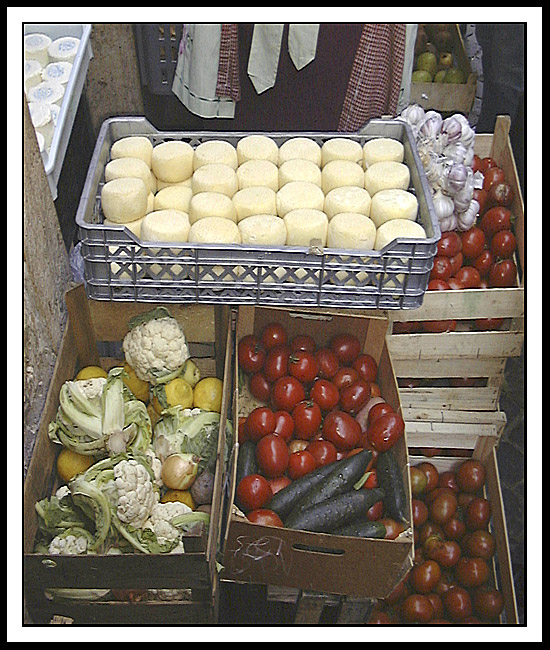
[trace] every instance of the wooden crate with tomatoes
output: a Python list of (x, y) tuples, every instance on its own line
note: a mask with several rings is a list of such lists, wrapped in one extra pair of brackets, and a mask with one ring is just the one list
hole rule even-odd
[[(513, 198), (507, 206), (493, 206), (480, 213), (475, 226), (465, 233), (452, 232), (444, 234), (439, 242), (440, 250), (434, 261), (434, 275), (421, 307), (408, 311), (403, 310), (389, 312), (390, 325), (388, 345), (398, 382), (402, 407), (409, 409), (476, 411), (497, 411), (507, 359), (521, 355), (524, 339), (524, 205), (509, 136), (510, 119), (506, 116), (498, 116), (493, 134), (477, 134), (475, 140), (476, 164), (482, 163), (495, 178), (504, 178)], [(435, 276), (438, 257), (455, 265), (452, 278), (439, 278)], [(505, 249), (511, 241), (514, 247), (511, 253)], [(493, 235), (497, 230), (505, 235), (501, 238)], [(489, 167), (500, 170), (497, 174), (489, 171)], [(480, 196), (481, 205), (487, 196)], [(471, 258), (463, 256), (467, 250)]]
[[(49, 436), (49, 425), (57, 419), (61, 388), (83, 369), (107, 372), (125, 360), (121, 344), (128, 330), (128, 321), (162, 305), (149, 303), (117, 303), (88, 301), (82, 284), (66, 293), (68, 319), (24, 483), (24, 546), (23, 583), (26, 612), (29, 624), (65, 623), (110, 625), (139, 624), (195, 624), (216, 622), (219, 584), (215, 563), (215, 555), (220, 531), (225, 448), (225, 425), (229, 402), (225, 390), (222, 395), (218, 444), (213, 449), (216, 468), (210, 506), (210, 520), (182, 534), (184, 553), (142, 551), (125, 548), (122, 552), (107, 551), (109, 535), (95, 553), (79, 554), (75, 548), (68, 554), (53, 551), (42, 543), (37, 547), (42, 523), (36, 508), (37, 503), (53, 496), (59, 488), (67, 486), (67, 478), (60, 474), (58, 459), (64, 447), (54, 444)], [(203, 377), (230, 378), (231, 347), (228, 312), (225, 308), (201, 305), (171, 305), (166, 307), (184, 330), (190, 355)], [(89, 531), (94, 534), (93, 516), (90, 511)], [(154, 413), (149, 409), (150, 418), (154, 423)]]
[(286, 309), (240, 306), (236, 329), (236, 372), (233, 410), (238, 438), (235, 445), (236, 459), (227, 501), (233, 512), (224, 542), (222, 580), (276, 586), (361, 598), (384, 597), (411, 567), (411, 549), (407, 445), (396, 383), (386, 343), (387, 319), (384, 313), (369, 317), (344, 310)]
[(368, 620), (373, 623), (422, 624), (431, 623), (511, 625), (518, 624), (518, 615), (496, 451), (494, 447), (464, 449), (448, 450), (409, 447), (415, 553), (413, 569), (388, 598), (378, 602)]

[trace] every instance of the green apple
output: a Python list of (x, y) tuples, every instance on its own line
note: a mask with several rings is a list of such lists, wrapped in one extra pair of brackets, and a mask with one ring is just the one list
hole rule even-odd
[(436, 74), (433, 80), (436, 83), (441, 83), (443, 82), (447, 71), (444, 69), (440, 69)]
[(418, 56), (417, 60), (416, 69), (420, 70), (424, 70), (430, 73), (431, 77), (433, 78), (437, 71), (437, 58), (435, 54), (431, 52), (424, 52)]
[(439, 56), (439, 64), (440, 68), (448, 68), (452, 67), (453, 62), (453, 58), (452, 53), (448, 52), (441, 52)]
[(454, 67), (452, 67), (447, 70), (444, 80), (444, 83), (466, 83), (466, 75), (462, 69)]
[(411, 81), (415, 83), (432, 83), (432, 75), (426, 70), (418, 69), (413, 71), (411, 78)]

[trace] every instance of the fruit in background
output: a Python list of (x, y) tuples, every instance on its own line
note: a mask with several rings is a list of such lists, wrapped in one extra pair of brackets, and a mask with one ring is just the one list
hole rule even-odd
[(446, 69), (442, 69), (438, 71), (434, 77), (433, 82), (438, 83), (443, 83), (446, 73)]
[(466, 76), (463, 70), (456, 67), (452, 67), (447, 70), (444, 80), (444, 83), (466, 83)]
[(440, 52), (445, 52), (451, 50), (453, 45), (453, 38), (451, 33), (448, 28), (437, 31), (432, 40), (435, 45)]
[(423, 25), (419, 25), (418, 27), (416, 40), (415, 43), (415, 49), (414, 53), (417, 55), (423, 52), (429, 40), (427, 33)]
[(451, 52), (447, 51), (441, 51), (439, 55), (439, 66), (446, 69), (452, 67), (453, 62), (453, 58)]
[(431, 78), (433, 78), (437, 71), (437, 62), (438, 62), (436, 54), (432, 52), (423, 52), (417, 57), (416, 66), (416, 70), (424, 70), (430, 73)]
[(414, 70), (411, 77), (412, 82), (417, 83), (432, 83), (432, 75), (428, 71), (424, 70)]

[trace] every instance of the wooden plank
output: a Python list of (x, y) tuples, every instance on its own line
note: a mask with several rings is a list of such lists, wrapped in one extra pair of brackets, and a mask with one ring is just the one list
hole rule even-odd
[(404, 378), (424, 378), (428, 379), (461, 377), (492, 377), (500, 375), (504, 370), (507, 358), (483, 358), (475, 357), (471, 358), (411, 359), (403, 359), (396, 356), (395, 350), (390, 346), (394, 367), (397, 377)]
[(433, 388), (400, 389), (400, 399), (403, 407), (421, 408), (426, 407), (445, 410), (480, 411), (495, 411), (498, 407), (499, 393), (497, 389), (489, 387), (469, 388)]
[(89, 306), (89, 302), (86, 297), (84, 285), (81, 284), (66, 292), (65, 298), (69, 319), (69, 324), (73, 331), (74, 343), (76, 347), (79, 360), (82, 367), (90, 365), (99, 365), (99, 355)]
[(344, 597), (341, 604), (340, 611), (338, 615), (337, 624), (342, 625), (354, 625), (366, 623), (374, 607), (375, 601), (371, 599)]
[(298, 602), (294, 623), (296, 625), (314, 625), (318, 624), (324, 608), (325, 606), (325, 596), (323, 593), (315, 592), (303, 591)]

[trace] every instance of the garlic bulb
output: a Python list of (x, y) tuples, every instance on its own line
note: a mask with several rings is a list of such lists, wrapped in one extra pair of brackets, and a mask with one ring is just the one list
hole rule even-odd
[(454, 195), (462, 190), (465, 186), (468, 176), (468, 168), (461, 163), (452, 163), (449, 167), (445, 175), (443, 186), (449, 194)]
[(455, 207), (453, 199), (446, 195), (440, 190), (437, 190), (434, 195), (432, 199), (434, 210), (440, 222), (446, 219), (452, 215), (455, 209)]
[(401, 113), (401, 118), (411, 125), (415, 125), (419, 123), (424, 118), (425, 112), (421, 106), (417, 104), (411, 104), (404, 109)]
[(480, 205), (478, 201), (474, 199), (472, 199), (467, 210), (463, 212), (459, 212), (456, 216), (457, 220), (457, 229), (461, 231), (466, 231), (470, 229), (474, 224), (478, 213), (479, 213)]
[(468, 153), (468, 149), (466, 147), (462, 142), (459, 141), (448, 145), (444, 148), (443, 153), (446, 157), (448, 157), (455, 162), (465, 164), (465, 160)]
[(450, 216), (441, 221), (440, 222), (440, 231), (445, 232), (456, 230), (457, 226), (457, 215), (453, 212)]
[(452, 144), (460, 141), (462, 133), (462, 125), (460, 121), (454, 116), (452, 116), (443, 120), (440, 129), (441, 133), (444, 137), (446, 144)]
[(435, 116), (431, 116), (424, 119), (419, 128), (419, 136), (428, 140), (434, 140), (439, 133), (440, 126), (440, 122)]

